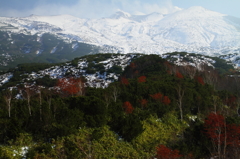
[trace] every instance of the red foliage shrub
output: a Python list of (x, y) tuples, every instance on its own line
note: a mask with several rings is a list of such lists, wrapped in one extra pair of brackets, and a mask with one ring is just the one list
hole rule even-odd
[(121, 83), (124, 85), (129, 85), (129, 82), (127, 78), (125, 77), (121, 77)]
[(228, 124), (226, 125), (225, 117), (219, 114), (215, 113), (210, 113), (204, 123), (205, 133), (211, 140), (217, 144), (220, 143), (221, 145), (224, 144), (226, 137), (226, 145), (238, 145), (239, 147), (240, 141), (240, 126), (233, 124)]
[(186, 155), (186, 158), (189, 159), (194, 159), (194, 157), (192, 153), (190, 153)]
[(139, 71), (137, 70), (134, 72), (134, 76), (135, 75), (139, 74)]
[(70, 78), (63, 78), (58, 80), (57, 85), (64, 93), (73, 95), (79, 93), (77, 92), (83, 91), (84, 87), (84, 82), (80, 79), (79, 78), (77, 79), (72, 77)]
[(207, 132), (205, 132), (208, 137), (212, 139), (215, 143), (221, 142), (221, 144), (224, 140), (224, 136), (225, 120), (224, 116), (223, 116), (219, 114), (211, 113), (211, 115), (210, 113), (205, 121), (204, 126), (204, 127), (206, 131)]
[(164, 65), (166, 68), (168, 74), (172, 74), (173, 72), (172, 66), (167, 60), (166, 62), (165, 60)]
[(134, 62), (132, 62), (131, 64), (130, 62), (130, 67), (133, 68), (137, 67), (136, 66)]
[(149, 95), (155, 100), (162, 101), (163, 95), (160, 93), (155, 93), (157, 94)]
[(182, 74), (178, 72), (176, 72), (176, 77), (181, 79), (184, 78)]
[(132, 113), (134, 109), (130, 102), (129, 101), (125, 101), (127, 102), (124, 102), (123, 107), (125, 111), (126, 114), (131, 114)]
[(195, 78), (198, 82), (199, 83), (202, 85), (205, 85), (203, 78), (199, 76), (195, 77)]
[(157, 147), (157, 159), (176, 159), (181, 157), (183, 155), (180, 155), (178, 150), (172, 150), (169, 148), (168, 148), (164, 145), (159, 145), (161, 146)]
[(142, 99), (141, 101), (140, 99), (140, 103), (142, 107), (146, 107), (148, 102), (146, 99)]
[(228, 97), (224, 103), (225, 104), (229, 106), (231, 106), (235, 103), (237, 98), (234, 96), (230, 96), (229, 99)]
[(146, 82), (146, 76), (141, 76), (138, 78), (138, 82), (141, 83)]
[(168, 105), (172, 102), (171, 101), (168, 97), (169, 96), (164, 96), (163, 101), (162, 102), (166, 105)]
[(240, 147), (240, 126), (239, 126), (235, 124), (228, 124), (226, 128), (227, 129), (226, 133), (227, 131), (227, 145), (233, 145), (239, 147)]

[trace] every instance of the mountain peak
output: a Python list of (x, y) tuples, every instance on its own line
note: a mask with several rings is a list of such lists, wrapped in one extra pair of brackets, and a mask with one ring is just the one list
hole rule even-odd
[(131, 17), (131, 14), (128, 13), (120, 10), (118, 11), (114, 14), (111, 16), (109, 17), (113, 19), (118, 19), (123, 18), (127, 19)]
[(156, 21), (155, 22), (160, 20), (164, 18), (165, 15), (162, 14), (157, 12), (153, 12), (153, 13), (145, 15), (135, 15), (131, 16), (131, 17), (130, 19), (135, 21), (142, 22), (152, 22)]
[(209, 16), (222, 16), (223, 14), (213, 11), (207, 9), (201, 6), (193, 6), (187, 9), (183, 11), (186, 12), (187, 12), (193, 16), (206, 16), (204, 17)]
[(39, 15), (33, 14), (28, 15), (30, 16), (26, 16), (29, 17), (37, 17)]
[[(199, 6), (195, 6), (187, 9), (183, 9), (176, 12), (167, 14), (167, 15), (155, 12), (143, 15), (132, 15), (120, 10), (115, 13), (111, 17), (99, 19), (81, 19), (76, 17), (72, 17), (68, 15), (52, 16), (37, 16), (30, 18), (16, 18), (12, 20), (11, 18), (0, 18), (1, 23), (5, 23), (2, 28), (0, 24), (0, 29), (9, 29), (5, 25), (13, 26), (13, 32), (20, 33), (26, 30), (34, 34), (50, 33), (67, 41), (79, 41), (90, 44), (93, 44), (101, 47), (101, 52), (112, 52), (129, 53), (133, 52), (153, 54), (160, 54), (168, 52), (180, 51), (200, 53), (212, 55), (215, 54), (225, 54), (228, 52), (240, 52), (240, 20), (236, 18), (228, 17), (223, 14), (209, 10)], [(37, 22), (44, 22), (42, 23), (35, 23)]]
[(204, 11), (208, 10), (201, 6), (193, 6), (189, 8), (186, 10), (191, 10), (200, 11)]

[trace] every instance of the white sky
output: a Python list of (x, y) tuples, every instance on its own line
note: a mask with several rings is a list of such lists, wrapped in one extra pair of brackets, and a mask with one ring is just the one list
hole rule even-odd
[(82, 18), (96, 18), (107, 17), (111, 15), (119, 9), (130, 13), (131, 14), (148, 14), (154, 12), (159, 12), (167, 14), (175, 11), (175, 6), (186, 9), (192, 6), (201, 6), (207, 9), (212, 10), (217, 12), (234, 16), (240, 18), (240, 10), (239, 8), (240, 4), (240, 0), (0, 0), (0, 16), (8, 16), (17, 17), (28, 16), (32, 14), (41, 15), (51, 15), (68, 14)]

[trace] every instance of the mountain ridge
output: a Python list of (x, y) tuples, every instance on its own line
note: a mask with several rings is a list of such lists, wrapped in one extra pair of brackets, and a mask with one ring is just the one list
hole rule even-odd
[[(233, 18), (224, 14), (211, 11), (199, 6), (196, 6), (181, 10), (171, 14), (165, 15), (158, 13), (154, 13), (146, 15), (131, 15), (125, 12), (119, 11), (114, 15), (107, 18), (95, 19), (82, 19), (68, 15), (50, 16), (32, 16), (24, 18), (8, 18), (0, 17), (1, 21), (6, 24), (11, 25), (20, 30), (24, 30), (33, 34), (39, 34), (49, 32), (56, 35), (61, 38), (80, 41), (85, 43), (92, 44), (102, 47), (102, 52), (106, 52), (135, 53), (135, 52), (151, 54), (161, 54), (169, 52), (180, 51), (199, 53), (207, 55), (223, 55), (223, 54), (240, 52), (240, 19), (235, 17)], [(47, 26), (44, 28), (37, 28), (38, 25)]]
[[(152, 55), (138, 54), (121, 54), (107, 53), (105, 54), (100, 54), (86, 55), (67, 62), (55, 64), (32, 63), (26, 64), (21, 64), (17, 67), (8, 71), (4, 73), (0, 74), (0, 89), (7, 87), (13, 87), (12, 83), (22, 84), (25, 82), (35, 84), (38, 80), (44, 79), (47, 81), (55, 80), (66, 77), (70, 76), (77, 77), (84, 77), (86, 80), (86, 85), (90, 87), (105, 88), (111, 83), (119, 79), (120, 75), (127, 66), (131, 64), (135, 60), (141, 57), (148, 57)], [(162, 55), (156, 55), (155, 57), (161, 58), (177, 66), (184, 66), (188, 67), (191, 66), (197, 70), (201, 70), (206, 66), (215, 70), (222, 74), (230, 73), (229, 70), (234, 68), (234, 64), (226, 60), (230, 58), (235, 59), (235, 55), (220, 57), (222, 58), (212, 57), (206, 56), (198, 54), (191, 54), (184, 52), (177, 52), (173, 53), (169, 53)]]

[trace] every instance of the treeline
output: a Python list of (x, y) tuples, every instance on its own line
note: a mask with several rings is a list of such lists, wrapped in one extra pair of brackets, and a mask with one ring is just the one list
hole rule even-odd
[(199, 70), (190, 66), (176, 66), (155, 55), (141, 57), (132, 62), (124, 71), (118, 81), (111, 84), (106, 89), (87, 88), (83, 87), (85, 79), (67, 78), (60, 79), (54, 84), (58, 87), (49, 89), (38, 86), (26, 85), (22, 86), (17, 90), (6, 90), (1, 92), (0, 101), (0, 155), (4, 158), (22, 158), (22, 148), (27, 148), (26, 158), (33, 158), (135, 158), (158, 158), (162, 159), (173, 158), (209, 158), (215, 156), (222, 158), (237, 158), (239, 150), (240, 122), (238, 115), (239, 101), (239, 78), (235, 76), (220, 76), (216, 70), (204, 66)]

